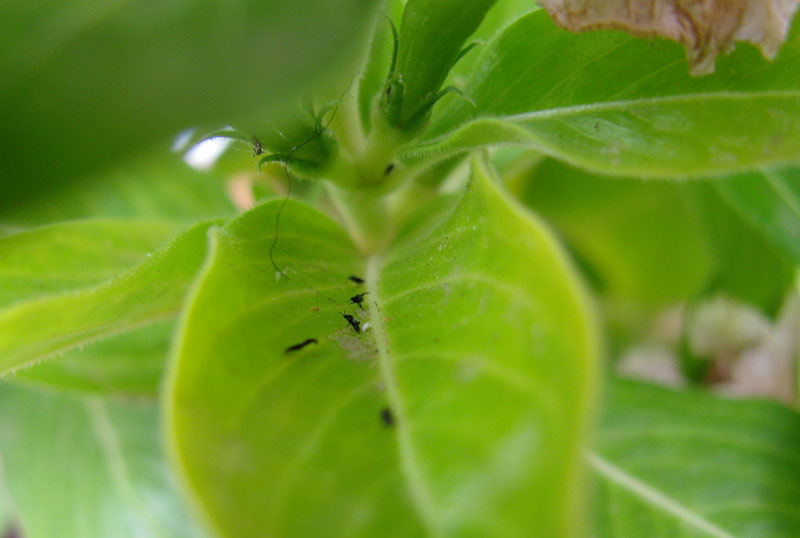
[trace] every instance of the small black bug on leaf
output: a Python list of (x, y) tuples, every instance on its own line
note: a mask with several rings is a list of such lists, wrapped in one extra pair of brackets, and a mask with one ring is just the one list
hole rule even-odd
[(345, 313), (340, 313), (348, 323), (357, 333), (361, 333), (361, 326), (360, 322), (356, 320), (353, 316)]
[(384, 172), (384, 176), (388, 176), (395, 168), (395, 164), (391, 163), (386, 168)]
[(358, 305), (361, 309), (364, 309), (363, 304), (365, 297), (369, 292), (365, 292), (356, 295), (350, 298), (351, 303), (354, 304)]
[(395, 420), (392, 412), (390, 408), (387, 406), (381, 410), (380, 415), (382, 421), (385, 427), (389, 427), (394, 426)]
[(363, 284), (365, 281), (361, 278), (357, 276), (353, 275), (349, 276), (348, 279), (357, 284)]
[(317, 340), (313, 338), (309, 338), (300, 343), (286, 348), (284, 352), (286, 354), (303, 349), (303, 348), (311, 344), (318, 344)]
[(252, 137), (253, 149), (253, 155), (255, 156), (262, 155), (264, 152), (262, 144), (260, 140), (255, 136)]

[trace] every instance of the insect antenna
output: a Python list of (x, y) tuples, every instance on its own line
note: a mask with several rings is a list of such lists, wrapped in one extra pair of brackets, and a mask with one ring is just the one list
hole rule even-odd
[(261, 159), (259, 163), (259, 169), (265, 162), (276, 161), (284, 163), (284, 169), (287, 181), (287, 191), (282, 203), (276, 215), (275, 224), (275, 234), (269, 250), (269, 255), (270, 261), (277, 272), (290, 280), (286, 272), (279, 267), (275, 261), (274, 256), (274, 251), (279, 239), (279, 231), (280, 219), (284, 209), (291, 195), (292, 185), (292, 178), (289, 166), (295, 155), (298, 151), (318, 138), (326, 131), (333, 121), (338, 111), (339, 106), (347, 93), (351, 88), (356, 74), (353, 74), (348, 85), (339, 97), (335, 105), (331, 108), (332, 112), (327, 122), (322, 125), (322, 120), (327, 110), (324, 110), (319, 117), (313, 133), (305, 140), (301, 143), (293, 147), (287, 155), (279, 154), (267, 156)]

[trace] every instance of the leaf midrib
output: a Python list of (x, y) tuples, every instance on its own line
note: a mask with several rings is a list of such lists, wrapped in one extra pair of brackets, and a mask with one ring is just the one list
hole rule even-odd
[(800, 201), (794, 195), (783, 183), (783, 179), (771, 170), (762, 170), (761, 172), (780, 199), (784, 201), (793, 214), (800, 218)]
[(83, 403), (92, 429), (106, 457), (109, 473), (120, 494), (141, 516), (155, 536), (165, 538), (169, 535), (159, 522), (156, 516), (137, 494), (131, 481), (131, 477), (123, 455), (119, 437), (108, 414), (107, 406), (100, 398), (89, 398)]
[(561, 117), (588, 112), (624, 109), (626, 108), (656, 104), (665, 104), (703, 102), (717, 100), (741, 100), (771, 98), (800, 98), (800, 90), (766, 90), (757, 92), (731, 92), (695, 93), (611, 101), (559, 107), (497, 117), (510, 120), (545, 119), (551, 117)]
[(365, 275), (366, 287), (370, 297), (368, 309), (372, 331), (378, 352), (378, 361), (380, 376), (384, 384), (388, 401), (395, 420), (395, 428), (400, 464), (411, 498), (421, 520), (430, 536), (441, 536), (438, 511), (427, 483), (418, 462), (407, 420), (403, 399), (395, 376), (393, 359), (380, 306), (379, 282), (383, 261), (381, 255), (372, 255), (366, 261)]
[(765, 90), (763, 91), (741, 92), (722, 91), (705, 93), (693, 93), (632, 99), (626, 99), (602, 102), (562, 106), (514, 114), (487, 114), (468, 119), (457, 124), (440, 134), (422, 142), (419, 146), (426, 146), (448, 138), (454, 133), (473, 123), (485, 120), (498, 120), (514, 122), (560, 118), (592, 112), (619, 111), (630, 108), (663, 104), (674, 104), (723, 100), (735, 101), (753, 99), (773, 99), (800, 98), (800, 90)]
[(714, 538), (737, 538), (737, 537), (698, 515), (685, 506), (626, 472), (594, 452), (586, 452), (585, 460), (595, 473), (629, 492), (646, 503), (669, 514), (684, 523)]

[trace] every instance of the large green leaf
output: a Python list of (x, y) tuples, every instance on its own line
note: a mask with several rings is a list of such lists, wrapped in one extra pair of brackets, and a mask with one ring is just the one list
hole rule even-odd
[(800, 67), (800, 28), (796, 24), (775, 63), (767, 63), (755, 49), (744, 47), (719, 61), (716, 74), (703, 78), (690, 78), (684, 53), (675, 42), (640, 40), (619, 32), (597, 32), (575, 35), (556, 27), (542, 10), (524, 17), (504, 31), (484, 52), (464, 90), (476, 105), (452, 99), (435, 112), (428, 140), (405, 151), (406, 159), (439, 158), (473, 147), (509, 143), (525, 145), (577, 165), (602, 172), (650, 177), (710, 175), (800, 159)]
[[(289, 202), (283, 213), (275, 260), (291, 279), (276, 274), (268, 259), (278, 202), (267, 203), (236, 219), (214, 235), (214, 247), (184, 315), (169, 383), (167, 423), (176, 463), (213, 526), (224, 536), (575, 536), (581, 532), (579, 459), (597, 366), (597, 342), (591, 313), (563, 253), (545, 228), (500, 191), (480, 162), (469, 188), (457, 206), (425, 221), (386, 254), (362, 258), (336, 224), (302, 204)], [(361, 322), (361, 334), (349, 327), (341, 311)], [(366, 293), (364, 311), (349, 302), (357, 293)], [(298, 351), (283, 351), (310, 338), (317, 340)], [(349, 281), (351, 274), (366, 279), (364, 286)]]
[(176, 492), (175, 481), (162, 457), (157, 425), (158, 411), (152, 403), (115, 402), (95, 397), (82, 399), (48, 395), (2, 384), (0, 390), (0, 449), (5, 477), (22, 520), (25, 538), (136, 538), (141, 537), (176, 538), (201, 536), (189, 517)]
[(353, 57), (364, 44), (373, 16), (381, 3), (373, 0), (277, 0), (266, 3), (254, 0), (187, 2), (178, 1), (142, 2), (55, 0), (8, 0), (0, 3), (0, 100), (3, 120), (0, 124), (0, 147), (4, 153), (4, 178), (0, 185), (0, 206), (14, 206), (22, 197), (40, 193), (48, 188), (96, 169), (194, 125), (227, 123), (249, 118), (287, 98), (351, 69)]
[(716, 187), (726, 201), (754, 228), (759, 231), (762, 236), (796, 264), (800, 264), (800, 166), (751, 173), (717, 183)]
[[(174, 318), (179, 311), (186, 291), (206, 254), (207, 234), (210, 223), (197, 224), (179, 235), (168, 245), (147, 258), (143, 263), (111, 279), (89, 287), (41, 296), (13, 303), (0, 310), (0, 375), (84, 344), (143, 326)], [(79, 264), (65, 256), (53, 258), (52, 264), (57, 267), (59, 263), (78, 268)], [(28, 277), (35, 280), (35, 272)]]
[(776, 403), (752, 401), (730, 401), (695, 392), (680, 392), (639, 383), (618, 381), (612, 383), (598, 437), (596, 452), (588, 457), (597, 480), (593, 505), (594, 535), (600, 537), (638, 538), (643, 537), (785, 538), (800, 536), (800, 422), (798, 414)]

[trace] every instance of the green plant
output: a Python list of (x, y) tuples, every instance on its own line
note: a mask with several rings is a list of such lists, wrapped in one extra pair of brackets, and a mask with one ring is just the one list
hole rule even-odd
[[(0, 194), (0, 450), (6, 494), (0, 495), (0, 523), (33, 538), (159, 536), (642, 536), (786, 537), (800, 534), (800, 417), (790, 404), (720, 398), (709, 390), (725, 357), (750, 346), (758, 328), (792, 320), (800, 256), (800, 28), (792, 29), (772, 63), (746, 45), (717, 60), (715, 74), (693, 78), (680, 45), (664, 39), (640, 39), (619, 31), (568, 33), (528, 0), (323, 1), (141, 4), (12, 1), (0, 6), (0, 93), (6, 115), (0, 133), (8, 167)], [(689, 388), (669, 389), (619, 376), (623, 351), (644, 340), (651, 321), (677, 303), (689, 312), (673, 346)], [(165, 137), (193, 125), (200, 139), (230, 138), (233, 144), (208, 172), (192, 169), (166, 149)], [(714, 327), (729, 329), (742, 304), (751, 309), (735, 318), (753, 330), (714, 340)], [(695, 72), (707, 72), (717, 51), (689, 49)], [(542, 2), (558, 19), (561, 2)]]

